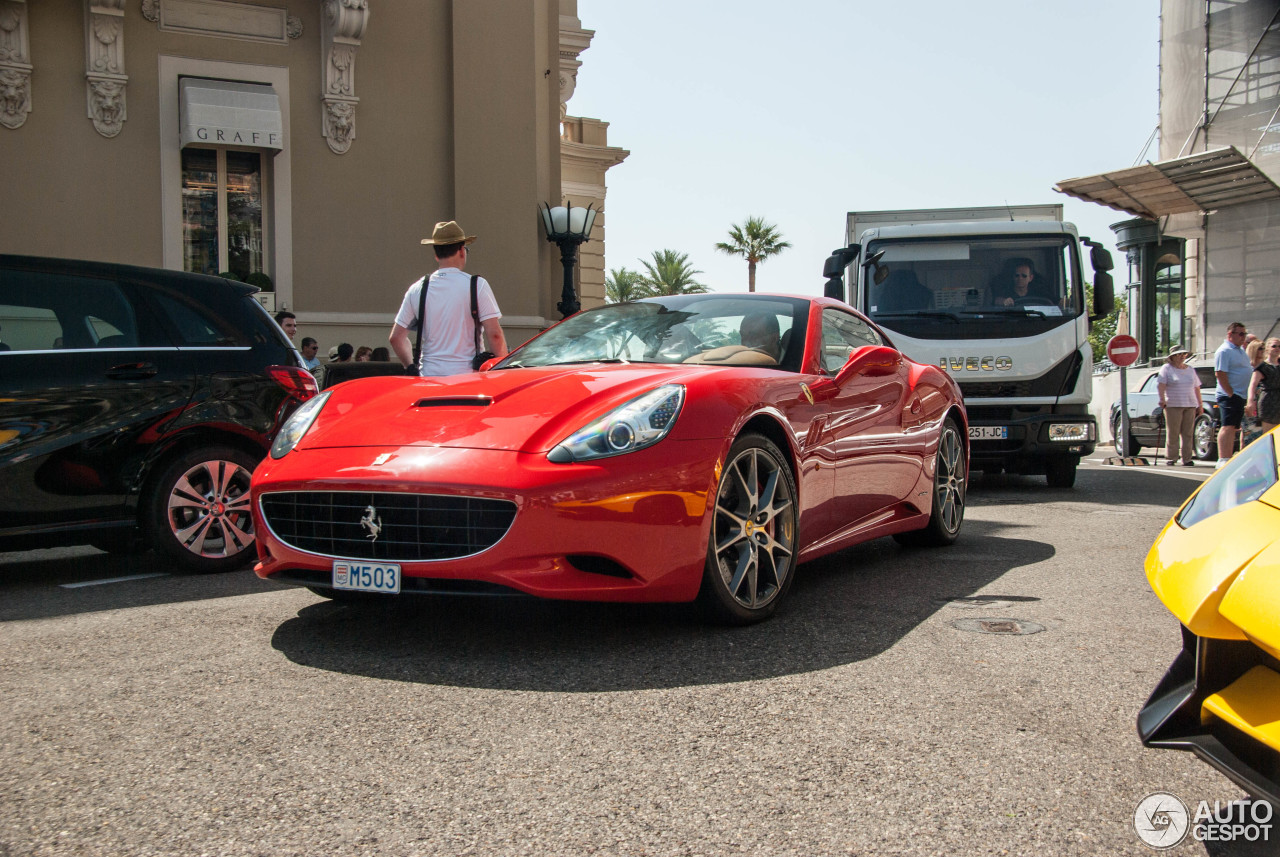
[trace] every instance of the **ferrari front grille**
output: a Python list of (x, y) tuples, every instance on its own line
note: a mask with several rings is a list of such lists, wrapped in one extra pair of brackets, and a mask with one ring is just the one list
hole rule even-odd
[(398, 561), (452, 560), (476, 554), (496, 544), (508, 532), (516, 513), (516, 505), (510, 501), (461, 496), (379, 492), (278, 492), (264, 495), (260, 501), (261, 512), (272, 533), (288, 546), (307, 552), (335, 558)]

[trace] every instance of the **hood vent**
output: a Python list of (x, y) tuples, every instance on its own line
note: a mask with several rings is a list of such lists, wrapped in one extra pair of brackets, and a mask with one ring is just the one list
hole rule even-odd
[(469, 397), (458, 397), (424, 398), (417, 401), (414, 406), (419, 408), (434, 407), (487, 407), (493, 402), (489, 396), (471, 396)]

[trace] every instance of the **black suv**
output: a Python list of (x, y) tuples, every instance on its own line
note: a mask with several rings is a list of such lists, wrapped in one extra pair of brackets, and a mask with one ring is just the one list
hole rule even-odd
[(148, 545), (189, 571), (221, 571), (241, 567), (256, 554), (248, 491), (251, 472), (267, 451), (275, 433), (297, 405), (316, 394), (318, 388), (286, 336), (252, 295), (258, 288), (216, 277), (113, 264), (0, 255), (0, 551), (86, 543), (110, 551), (132, 551)]

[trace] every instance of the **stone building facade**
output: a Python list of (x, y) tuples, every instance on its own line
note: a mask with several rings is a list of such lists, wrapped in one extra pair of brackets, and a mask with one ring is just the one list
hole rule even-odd
[[(479, 238), (469, 266), (494, 283), (509, 341), (516, 344), (556, 320), (562, 276), (558, 250), (544, 238), (537, 206), (567, 198), (604, 207), (604, 171), (626, 156), (605, 144), (603, 121), (566, 118), (566, 102), (591, 32), (583, 29), (572, 0), (0, 0), (0, 252), (79, 258), (218, 273), (226, 271), (269, 285), (263, 302), (298, 314), (301, 333), (330, 344), (383, 345), (406, 285), (435, 266), (430, 248), (419, 244), (438, 220), (455, 219)], [(584, 253), (583, 305), (602, 301), (603, 217)]]

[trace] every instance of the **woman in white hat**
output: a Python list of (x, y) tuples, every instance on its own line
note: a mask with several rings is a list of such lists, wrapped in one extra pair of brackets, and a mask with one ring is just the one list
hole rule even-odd
[(1164, 409), (1166, 432), (1166, 465), (1174, 465), (1180, 458), (1183, 466), (1193, 466), (1193, 433), (1196, 420), (1203, 411), (1199, 379), (1194, 369), (1187, 364), (1188, 350), (1178, 345), (1169, 352), (1166, 363), (1160, 370), (1157, 377), (1159, 403)]

